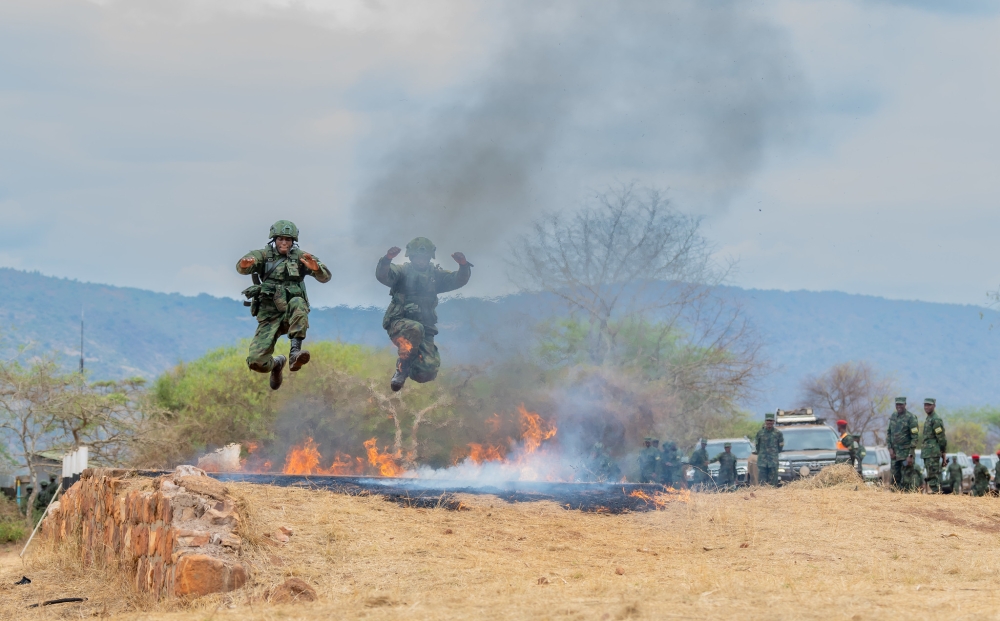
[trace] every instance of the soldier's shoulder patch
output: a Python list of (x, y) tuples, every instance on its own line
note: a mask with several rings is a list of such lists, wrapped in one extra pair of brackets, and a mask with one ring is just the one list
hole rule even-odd
[(943, 429), (940, 427), (936, 427), (934, 431), (939, 434), (942, 433)]
[(915, 427), (911, 429), (911, 433), (915, 433), (914, 434), (918, 432), (918, 428), (916, 427)]

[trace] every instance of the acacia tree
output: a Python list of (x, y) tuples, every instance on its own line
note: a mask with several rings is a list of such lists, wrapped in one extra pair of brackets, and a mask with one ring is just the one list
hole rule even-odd
[[(701, 219), (681, 213), (656, 189), (637, 189), (634, 184), (625, 184), (596, 195), (591, 203), (568, 215), (552, 213), (535, 222), (531, 232), (517, 239), (511, 249), (510, 278), (523, 289), (548, 292), (566, 303), (572, 319), (556, 321), (559, 345), (552, 346), (549, 334), (549, 352), (569, 348), (585, 354), (585, 361), (559, 353), (568, 362), (630, 369), (672, 394), (669, 401), (696, 427), (704, 414), (733, 411), (737, 402), (752, 393), (754, 382), (765, 369), (759, 355), (760, 345), (739, 305), (724, 296), (717, 287), (727, 279), (731, 266), (716, 263), (709, 242), (701, 234)], [(663, 418), (668, 413), (656, 412), (654, 418)]]
[(852, 433), (859, 434), (870, 433), (876, 444), (880, 444), (885, 440), (884, 433), (891, 407), (894, 384), (892, 378), (881, 374), (868, 361), (839, 363), (820, 375), (806, 377), (801, 384), (802, 402), (812, 407), (818, 412), (826, 412), (838, 419), (846, 420)]
[(33, 525), (32, 508), (40, 490), (38, 464), (35, 457), (39, 452), (61, 446), (63, 437), (60, 426), (60, 415), (70, 396), (71, 379), (60, 373), (58, 366), (52, 360), (40, 360), (26, 368), (17, 362), (0, 361), (0, 427), (13, 451), (13, 457), (28, 469), (32, 490), (28, 500), (26, 518), (29, 530)]
[(0, 430), (13, 450), (13, 458), (28, 469), (32, 490), (28, 498), (27, 519), (31, 528), (32, 508), (40, 490), (38, 455), (45, 450), (70, 450), (86, 444), (91, 450), (91, 459), (96, 464), (114, 464), (127, 462), (135, 444), (146, 438), (152, 412), (141, 396), (142, 379), (88, 384), (82, 374), (63, 372), (52, 359), (39, 359), (27, 367), (16, 361), (0, 361)]
[(91, 462), (102, 465), (119, 465), (130, 463), (141, 450), (141, 446), (152, 441), (151, 435), (160, 435), (151, 433), (154, 427), (159, 427), (165, 411), (152, 403), (145, 389), (146, 381), (140, 377), (121, 380), (110, 380), (87, 383), (85, 376), (77, 373), (67, 375), (68, 398), (62, 400), (62, 407), (55, 413), (64, 444), (74, 448), (84, 445), (89, 446)]

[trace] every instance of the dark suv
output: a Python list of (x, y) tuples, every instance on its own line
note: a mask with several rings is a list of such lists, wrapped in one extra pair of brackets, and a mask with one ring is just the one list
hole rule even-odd
[(781, 482), (785, 483), (817, 474), (824, 467), (838, 463), (847, 463), (851, 457), (848, 451), (838, 449), (839, 436), (833, 428), (825, 424), (822, 419), (814, 416), (811, 407), (791, 411), (777, 410), (775, 425), (782, 433), (784, 438), (784, 447), (779, 456), (778, 476)]

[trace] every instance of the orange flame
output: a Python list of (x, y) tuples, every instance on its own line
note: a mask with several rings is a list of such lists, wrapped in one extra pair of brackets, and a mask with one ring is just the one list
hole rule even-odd
[(665, 508), (667, 504), (677, 501), (686, 503), (690, 501), (690, 490), (683, 489), (679, 490), (669, 487), (661, 491), (657, 491), (651, 496), (641, 490), (635, 490), (628, 494), (629, 497), (638, 498), (644, 501), (648, 504), (653, 504), (657, 510)]
[(351, 455), (338, 452), (326, 474), (337, 475), (343, 475), (362, 474), (364, 471), (364, 460), (360, 457), (352, 459)]
[(293, 446), (287, 455), (283, 471), (284, 474), (302, 475), (308, 475), (320, 473), (319, 465), (321, 457), (318, 447), (313, 438), (308, 437), (302, 445), (297, 446)]
[(398, 457), (387, 453), (380, 454), (376, 446), (376, 439), (374, 437), (363, 443), (367, 452), (368, 460), (370, 465), (378, 468), (381, 476), (400, 476), (404, 471), (397, 462)]
[[(322, 456), (314, 439), (309, 437), (301, 445), (293, 446), (287, 455), (283, 470), (283, 474), (314, 475), (343, 475), (362, 474), (366, 471), (364, 459), (359, 458), (353, 458), (349, 455), (338, 452), (329, 468), (323, 468), (320, 464), (322, 460)], [(270, 471), (271, 462), (264, 462), (264, 471)]]
[(490, 461), (503, 461), (505, 450), (499, 446), (486, 446), (476, 443), (471, 443), (469, 446), (470, 452), (468, 458), (478, 465)]
[(557, 431), (556, 426), (544, 420), (536, 413), (528, 411), (523, 403), (517, 408), (521, 418), (522, 440), (525, 454), (530, 454), (536, 451), (541, 445), (543, 441), (548, 440), (555, 436)]
[[(406, 472), (400, 462), (402, 457), (400, 453), (379, 452), (375, 436), (364, 442), (365, 457), (356, 457), (338, 452), (328, 468), (322, 467), (323, 459), (318, 445), (312, 437), (308, 437), (301, 444), (293, 446), (286, 456), (282, 473), (297, 475), (353, 475), (376, 474), (389, 477), (403, 476)], [(521, 467), (528, 463), (527, 458), (541, 448), (544, 442), (553, 438), (557, 432), (556, 426), (539, 415), (528, 410), (522, 403), (517, 409), (520, 417), (521, 436), (519, 441), (509, 438), (510, 448), (498, 444), (472, 443), (468, 445), (468, 453), (465, 458), (476, 464), (499, 462)], [(499, 430), (501, 419), (496, 414), (487, 423)], [(263, 463), (263, 472), (269, 472), (272, 464), (268, 461)], [(404, 339), (400, 339), (401, 343), (410, 344)], [(256, 445), (249, 450), (257, 450)], [(548, 480), (555, 480), (549, 475)]]
[(408, 340), (400, 336), (393, 340), (394, 344), (398, 347), (398, 357), (403, 358), (408, 358), (413, 348), (413, 346)]

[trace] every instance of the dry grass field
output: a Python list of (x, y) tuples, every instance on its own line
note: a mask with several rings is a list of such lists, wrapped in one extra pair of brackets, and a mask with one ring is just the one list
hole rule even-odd
[[(10, 548), (0, 562), (0, 618), (25, 620), (93, 618), (158, 620), (395, 619), (874, 619), (904, 618), (991, 619), (1000, 616), (1000, 499), (901, 494), (847, 484), (823, 488), (805, 485), (722, 494), (693, 494), (689, 502), (671, 502), (661, 511), (621, 515), (583, 514), (548, 503), (509, 504), (487, 497), (467, 497), (468, 511), (403, 508), (375, 497), (349, 497), (325, 492), (246, 485), (231, 486), (253, 505), (252, 526), (263, 531), (285, 524), (295, 530), (290, 542), (281, 547), (260, 546), (247, 550), (255, 583), (241, 591), (188, 602), (155, 603), (139, 599), (113, 575), (84, 571), (69, 552), (38, 546), (23, 566)], [(318, 602), (274, 605), (263, 600), (268, 588), (294, 575), (316, 588)], [(34, 601), (73, 596), (89, 597), (87, 603), (26, 609)], [(12, 585), (23, 573), (34, 581), (29, 586)]]

